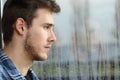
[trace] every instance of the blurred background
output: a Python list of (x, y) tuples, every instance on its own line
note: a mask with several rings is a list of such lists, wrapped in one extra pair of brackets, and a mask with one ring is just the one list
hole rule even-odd
[[(57, 40), (54, 44), (49, 54), (49, 57), (47, 61), (40, 62), (34, 62), (33, 66), (32, 67), (41, 80), (120, 80), (120, 1), (118, 0), (56, 0), (61, 7), (61, 13), (57, 14), (54, 15), (55, 23), (55, 31), (57, 39)], [(4, 3), (7, 0), (1, 0), (1, 17), (2, 15), (2, 10)], [(0, 41), (2, 41), (1, 36), (3, 34), (0, 34)], [(2, 42), (0, 42), (0, 46), (2, 47)], [(1, 33), (1, 28), (0, 31)]]

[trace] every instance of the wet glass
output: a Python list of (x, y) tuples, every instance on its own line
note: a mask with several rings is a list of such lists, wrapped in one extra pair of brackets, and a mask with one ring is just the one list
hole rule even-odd
[(58, 0), (56, 1), (60, 4), (62, 12), (57, 15), (54, 15), (55, 23), (55, 31), (57, 39), (57, 40), (53, 45), (51, 50), (49, 53), (49, 57), (47, 61), (40, 62), (35, 62), (32, 68), (34, 70), (41, 80), (119, 80), (120, 78), (120, 1), (118, 0)]

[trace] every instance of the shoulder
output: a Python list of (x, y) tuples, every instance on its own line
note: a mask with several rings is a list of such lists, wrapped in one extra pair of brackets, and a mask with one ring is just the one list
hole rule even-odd
[(8, 80), (8, 78), (9, 80), (8, 75), (3, 66), (1, 62), (0, 63), (0, 80)]
[[(7, 75), (7, 72), (4, 66), (6, 65), (3, 65), (3, 63), (2, 59), (4, 59), (4, 55), (1, 49), (0, 50), (0, 77), (3, 76)], [(0, 79), (1, 80), (1, 77)]]
[(4, 69), (2, 63), (0, 61), (0, 73), (3, 73), (4, 71)]
[(6, 57), (2, 49), (0, 49), (0, 80), (11, 80), (6, 69), (5, 70), (5, 66), (8, 66), (6, 65), (7, 64), (3, 65), (3, 61), (2, 60), (6, 58)]

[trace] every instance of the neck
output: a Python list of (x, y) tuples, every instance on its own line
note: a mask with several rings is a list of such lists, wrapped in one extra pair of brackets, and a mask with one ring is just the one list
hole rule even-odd
[(11, 44), (13, 45), (10, 44), (8, 45), (6, 45), (8, 46), (4, 48), (4, 50), (6, 54), (12, 61), (16, 68), (21, 72), (23, 76), (27, 75), (27, 73), (33, 62), (33, 61), (30, 57), (28, 53), (26, 52), (25, 51), (23, 47), (19, 47), (19, 45), (16, 45), (18, 46)]

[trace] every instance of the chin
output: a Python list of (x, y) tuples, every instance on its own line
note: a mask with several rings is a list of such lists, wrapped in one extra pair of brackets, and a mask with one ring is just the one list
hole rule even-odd
[(44, 61), (48, 59), (46, 58), (38, 58), (40, 59), (36, 58), (38, 59), (34, 59), (34, 61)]
[(47, 57), (42, 57), (44, 58), (40, 58), (39, 61), (44, 61), (48, 59)]
[(44, 61), (48, 59), (48, 56), (46, 55), (42, 56), (39, 56), (38, 58), (38, 56), (33, 59), (36, 61)]
[(48, 59), (41, 59), (38, 61), (46, 61)]

